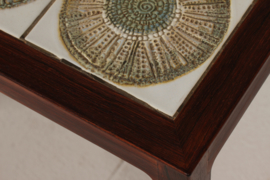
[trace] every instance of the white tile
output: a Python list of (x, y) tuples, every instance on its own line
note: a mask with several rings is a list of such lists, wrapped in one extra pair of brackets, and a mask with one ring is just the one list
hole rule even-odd
[(215, 162), (213, 166), (212, 173), (212, 179), (215, 180), (270, 180), (270, 173), (269, 169), (270, 165), (270, 119), (270, 75), (267, 80), (251, 104), (246, 112), (222, 149)]
[(2, 9), (0, 9), (0, 30), (2, 30), (18, 38), (22, 35), (33, 22), (51, 0), (37, 0), (35, 1), (21, 5), (17, 7)]
[[(148, 104), (154, 108), (159, 110), (168, 115), (173, 116), (177, 110), (183, 102), (191, 90), (205, 71), (226, 40), (239, 22), (246, 11), (253, 1), (254, 0), (231, 0), (232, 4), (232, 17), (230, 26), (228, 32), (225, 37), (224, 41), (220, 44), (214, 54), (201, 66), (195, 70), (188, 74), (173, 81), (161, 84), (140, 88), (142, 87), (123, 86), (115, 84), (110, 81), (104, 80), (114, 85), (118, 88), (125, 91)], [(59, 30), (59, 24), (58, 19), (62, 4), (62, 0), (57, 0), (52, 7), (41, 20), (33, 30), (25, 39), (51, 52), (56, 55), (60, 58), (63, 58), (78, 66), (79, 66), (83, 69), (74, 59), (69, 53), (66, 48), (60, 37)]]
[(107, 180), (115, 171), (122, 160), (99, 147), (84, 139), (24, 106), (0, 93), (0, 179), (3, 180), (90, 180)]
[(115, 173), (110, 179), (111, 180), (152, 180), (146, 173), (132, 165), (128, 163), (124, 162)]

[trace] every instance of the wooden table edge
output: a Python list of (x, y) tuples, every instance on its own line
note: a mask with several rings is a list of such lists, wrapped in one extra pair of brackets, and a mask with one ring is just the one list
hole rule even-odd
[[(269, 55), (270, 46), (264, 43), (270, 39), (265, 39), (270, 36), (270, 31), (267, 27), (270, 23), (270, 19), (263, 19), (270, 16), (270, 10), (266, 11), (259, 11), (270, 6), (270, 3), (265, 0), (258, 0), (253, 11), (237, 32), (244, 32), (243, 28), (247, 27), (247, 22), (255, 22), (255, 16), (261, 13), (261, 17), (257, 16), (257, 25), (253, 29), (246, 32), (258, 30), (258, 34), (265, 33), (260, 35), (263, 39), (258, 39), (244, 40), (235, 36), (231, 41), (236, 42), (256, 42), (250, 48), (259, 53), (257, 60), (260, 61), (248, 79), (246, 80), (241, 93), (241, 97), (234, 102), (228, 111), (228, 117), (218, 125), (217, 131), (213, 131), (214, 136), (208, 139), (208, 141), (200, 144), (201, 139), (198, 137), (198, 145), (200, 149), (194, 156), (191, 150), (196, 144), (194, 143), (190, 146), (186, 145), (196, 136), (185, 137), (188, 139), (183, 139), (179, 130), (184, 119), (179, 119), (174, 122), (169, 121), (157, 112), (153, 112), (135, 103), (120, 95), (120, 104), (126, 101), (133, 107), (139, 108), (134, 113), (141, 110), (142, 114), (136, 117), (140, 124), (142, 120), (153, 117), (148, 123), (158, 128), (165, 126), (160, 132), (164, 132), (168, 137), (160, 141), (169, 144), (160, 145), (160, 149), (155, 155), (150, 145), (145, 147), (135, 141), (131, 136), (127, 138), (107, 129), (115, 127), (102, 128), (98, 123), (84, 118), (90, 116), (87, 114), (78, 114), (59, 102), (55, 101), (46, 94), (41, 94), (42, 90), (38, 89), (35, 85), (41, 85), (38, 83), (32, 85), (27, 83), (34, 81), (35, 77), (31, 80), (26, 80), (19, 74), (11, 75), (8, 70), (15, 71), (20, 65), (20, 60), (24, 60), (28, 53), (34, 53), (34, 55), (29, 54), (29, 57), (38, 61), (39, 56), (44, 56), (39, 52), (26, 46), (2, 32), (0, 34), (0, 51), (4, 56), (0, 58), (0, 91), (63, 126), (129, 162), (146, 172), (154, 179), (196, 179), (200, 178), (205, 179), (210, 179), (210, 171), (215, 158), (251, 101), (268, 75), (270, 70)], [(54, 71), (54, 65), (61, 62), (55, 62), (53, 59), (46, 64), (47, 69), (42, 69), (49, 74)], [(227, 47), (213, 66), (218, 63), (224, 53), (233, 49), (232, 47)], [(179, 117), (189, 110), (192, 105), (187, 105), (178, 116)], [(178, 157), (182, 164), (178, 164), (169, 160)], [(155, 140), (161, 137), (157, 134), (153, 134), (149, 139), (154, 138)], [(252, 47), (260, 44), (264, 46), (264, 50), (257, 47)], [(145, 135), (153, 133), (151, 129), (147, 129)], [(9, 40), (16, 43), (7, 47), (4, 46), (10, 43)], [(169, 149), (175, 146), (170, 142), (175, 142), (176, 151)], [(15, 63), (17, 58), (18, 64), (11, 64), (10, 59)], [(130, 122), (137, 126), (135, 119)], [(113, 91), (104, 88), (109, 94)], [(47, 60), (52, 58), (41, 57), (42, 59)], [(197, 92), (191, 98), (195, 99)], [(258, 25), (264, 21), (265, 25)], [(199, 122), (194, 122), (197, 127)], [(172, 152), (171, 156), (166, 152)], [(203, 86), (199, 86), (197, 91)], [(142, 117), (141, 121), (137, 118)], [(19, 48), (14, 47), (17, 44)], [(209, 74), (214, 72), (210, 70)], [(89, 80), (90, 84), (94, 82)], [(143, 132), (144, 128), (139, 130)], [(14, 50), (17, 53), (13, 54)], [(257, 38), (260, 36), (253, 37)]]

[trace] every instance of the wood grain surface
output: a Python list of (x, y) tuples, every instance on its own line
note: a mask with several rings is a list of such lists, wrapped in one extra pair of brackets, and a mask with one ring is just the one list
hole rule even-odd
[(253, 8), (235, 33), (187, 102), (174, 121), (137, 103), (94, 80), (93, 78), (65, 65), (58, 60), (45, 55), (20, 41), (0, 31), (0, 91), (45, 116), (136, 166), (146, 172), (154, 179), (163, 180), (176, 179), (187, 180), (210, 179), (210, 173), (213, 161), (269, 73), (270, 69), (270, 0), (257, 0)]

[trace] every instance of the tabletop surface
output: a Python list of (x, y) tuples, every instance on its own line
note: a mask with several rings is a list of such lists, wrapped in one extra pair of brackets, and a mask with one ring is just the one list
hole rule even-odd
[[(226, 42), (254, 0), (247, 0), (241, 3), (236, 0), (232, 0), (228, 5), (227, 9), (223, 10), (223, 5), (227, 3), (208, 3), (208, 7), (203, 2), (197, 1), (195, 6), (187, 2), (172, 4), (174, 20), (175, 22), (172, 30), (163, 29), (161, 32), (167, 34), (173, 32), (186, 39), (186, 45), (194, 48), (192, 51), (196, 49), (197, 41), (208, 42), (204, 45), (198, 45), (208, 47), (203, 51), (207, 52), (204, 58), (201, 58), (202, 63), (193, 63), (199, 60), (188, 60), (189, 58), (181, 53), (188, 49), (182, 49), (176, 50), (178, 45), (173, 43), (169, 36), (164, 35), (157, 38), (150, 36), (155, 33), (149, 32), (149, 40), (142, 41), (150, 46), (149, 42), (153, 44), (154, 39), (165, 41), (168, 44), (159, 44), (163, 47), (167, 47), (174, 46), (172, 51), (177, 51), (179, 57), (176, 61), (183, 65), (173, 65), (173, 62), (168, 61), (175, 74), (181, 74), (172, 80), (168, 77), (163, 77), (163, 73), (157, 74), (159, 68), (158, 59), (154, 60), (148, 57), (158, 57), (156, 54), (150, 54), (146, 49), (137, 53), (141, 59), (140, 53), (144, 53), (148, 60), (138, 59), (134, 59), (134, 64), (138, 63), (145, 67), (150, 67), (150, 64), (156, 64), (155, 70), (151, 70), (141, 69), (137, 66), (132, 68), (131, 78), (137, 76), (135, 72), (139, 71), (138, 77), (144, 71), (146, 71), (144, 77), (148, 77), (150, 73), (159, 78), (160, 83), (156, 84), (148, 85), (137, 84), (123, 85), (114, 82), (117, 78), (112, 81), (104, 77), (108, 75), (103, 73), (102, 68), (99, 74), (99, 66), (93, 69), (79, 62), (84, 60), (79, 58), (80, 54), (70, 54), (75, 50), (68, 46), (71, 42), (65, 42), (62, 37), (65, 32), (59, 34), (60, 28), (60, 12), (64, 5), (64, 1), (59, 0), (50, 4), (49, 1), (38, 1), (25, 4), (21, 6), (0, 11), (2, 20), (0, 25), (0, 29), (19, 38), (24, 34), (24, 39), (61, 59), (65, 59), (79, 68), (100, 78), (104, 82), (110, 84), (118, 92), (133, 98), (138, 102), (173, 118), (181, 106), (187, 98), (190, 93), (200, 81), (200, 80)], [(117, 32), (121, 30), (115, 30), (104, 22), (109, 20), (103, 18), (106, 14), (107, 10), (103, 10), (104, 1), (87, 3), (89, 10), (82, 10), (86, 3), (82, 1), (74, 12), (91, 13), (98, 10), (103, 13), (99, 15), (87, 16), (74, 21), (71, 19), (65, 23), (73, 23), (82, 29), (82, 34), (86, 31), (93, 34), (96, 29), (98, 34), (102, 34), (103, 30), (99, 33), (98, 27), (104, 25), (106, 26), (109, 33)], [(106, 54), (99, 56), (109, 57), (107, 53), (113, 48), (117, 50), (113, 43), (118, 44), (124, 42), (124, 38), (111, 36), (114, 40), (107, 40), (113, 45), (103, 45), (108, 49), (100, 50)], [(224, 34), (219, 37), (213, 29), (209, 29), (209, 35), (204, 31), (201, 30), (205, 23), (211, 23), (206, 27), (213, 26), (217, 26), (221, 23), (225, 27), (220, 27)], [(103, 24), (94, 25), (88, 28), (87, 23), (95, 23), (95, 18), (102, 20)], [(38, 21), (33, 24), (29, 33), (24, 33), (31, 25), (31, 23), (41, 14)], [(208, 52), (206, 50), (212, 42), (216, 42), (213, 49)], [(65, 1), (68, 7), (75, 8), (69, 5), (73, 1)], [(73, 40), (75, 42), (82, 35), (76, 35)], [(88, 49), (100, 46), (97, 44), (92, 44)], [(204, 32), (206, 38), (204, 39), (198, 35)], [(193, 23), (186, 21), (185, 17), (192, 19)], [(101, 35), (97, 41), (104, 39)], [(186, 31), (178, 31), (177, 28), (180, 28)], [(169, 80), (163, 84), (164, 78)], [(70, 31), (74, 30), (74, 26), (71, 26)], [(157, 6), (157, 4), (148, 4), (150, 5)], [(154, 11), (149, 13), (160, 13)], [(197, 26), (196, 21), (201, 24)], [(91, 7), (98, 7), (92, 10)], [(111, 68), (117, 65), (112, 64)], [(47, 9), (45, 13), (41, 11)], [(124, 58), (119, 56), (114, 58)], [(119, 34), (120, 37), (125, 34)], [(163, 56), (169, 56), (167, 53)], [(157, 49), (152, 51), (158, 52)], [(48, 3), (50, 7), (46, 7)], [(78, 24), (82, 22), (86, 24)], [(208, 16), (206, 14), (213, 14)], [(83, 46), (89, 46), (84, 44)], [(198, 51), (201, 51), (199, 47)], [(191, 28), (188, 30), (184, 29)], [(112, 53), (117, 54), (117, 52)]]
[[(133, 97), (119, 91), (115, 87), (92, 75), (86, 73), (72, 64), (48, 52), (44, 53), (44, 49), (38, 47), (29, 42), (26, 35), (31, 36), (29, 28), (24, 36), (26, 40), (19, 40), (0, 31), (0, 47), (1, 53), (0, 62), (0, 87), (2, 92), (78, 134), (128, 161), (137, 166), (147, 169), (152, 169), (158, 161), (179, 170), (184, 174), (191, 174), (202, 158), (207, 158), (210, 166), (220, 149), (237, 123), (269, 73), (269, 54), (270, 50), (269, 37), (270, 20), (269, 15), (270, 3), (266, 0), (257, 0), (247, 13), (246, 17), (231, 37), (207, 72), (191, 93), (189, 98), (174, 117), (174, 121), (169, 117), (144, 106)], [(35, 21), (36, 27), (42, 27), (41, 23), (50, 22), (50, 18), (42, 22), (42, 17), (46, 19), (46, 12), (50, 12), (50, 7), (60, 6), (58, 0), (46, 6), (40, 21)], [(58, 20), (54, 17), (53, 22)], [(131, 152), (133, 157), (129, 156)]]

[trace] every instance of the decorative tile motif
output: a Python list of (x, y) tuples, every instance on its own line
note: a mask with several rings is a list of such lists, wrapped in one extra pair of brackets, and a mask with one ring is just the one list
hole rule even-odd
[(220, 43), (228, 29), (230, 18), (230, 0), (131, 0), (86, 0), (82, 1), (78, 0), (65, 0), (60, 16), (60, 27), (62, 37), (68, 49), (75, 58), (86, 68), (114, 82), (125, 85), (135, 85), (144, 86), (172, 80), (179, 76), (187, 73), (199, 66), (209, 58)]
[(0, 0), (0, 10), (2, 7), (2, 9), (6, 8), (10, 8), (18, 6), (24, 3), (27, 3), (33, 0)]
[[(247, 0), (243, 1), (235, 0), (231, 0), (230, 11), (231, 9), (231, 15), (229, 28), (222, 41), (207, 60), (199, 66), (193, 71), (166, 83), (161, 83), (145, 87), (135, 86), (124, 86), (104, 78), (98, 74), (94, 72), (92, 74), (100, 78), (106, 82), (112, 85), (117, 89), (124, 91), (142, 101), (152, 107), (172, 117), (183, 103), (185, 99), (202, 76), (223, 46), (226, 41), (230, 37), (245, 13), (246, 11), (255, 0)], [(52, 6), (36, 25), (30, 33), (26, 36), (26, 40), (50, 52), (59, 58), (64, 59), (79, 67), (84, 71), (91, 73), (90, 69), (86, 69), (75, 60), (74, 56), (72, 56), (64, 44), (59, 32), (59, 16), (62, 12), (63, 0), (56, 0)], [(24, 7), (30, 6), (35, 3), (31, 3)], [(14, 8), (11, 10), (19, 9), (21, 8)], [(76, 0), (74, 0), (74, 6)], [(214, 0), (210, 1), (214, 3)]]

